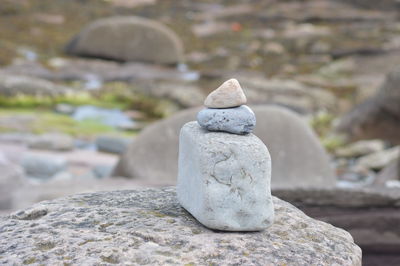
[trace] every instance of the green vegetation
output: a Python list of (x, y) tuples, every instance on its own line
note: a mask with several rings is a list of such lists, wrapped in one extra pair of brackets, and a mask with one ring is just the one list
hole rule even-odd
[[(131, 136), (136, 133), (130, 132), (121, 132), (109, 126), (102, 124), (98, 121), (92, 120), (77, 121), (66, 115), (59, 114), (44, 110), (39, 110), (33, 115), (30, 110), (18, 109), (0, 109), (0, 127), (0, 131), (6, 132), (19, 131), (35, 133), (36, 134), (40, 134), (48, 132), (61, 132), (79, 137), (91, 137), (95, 135), (105, 133)], [(5, 126), (1, 121), (7, 119), (16, 121), (21, 120), (27, 120), (23, 124), (24, 129), (18, 124), (16, 128), (12, 125)]]
[(329, 152), (333, 152), (336, 149), (344, 145), (345, 143), (343, 138), (337, 135), (332, 134), (333, 120), (334, 122), (335, 117), (333, 114), (325, 112), (320, 112), (313, 117), (310, 122), (311, 126), (320, 138), (322, 144)]

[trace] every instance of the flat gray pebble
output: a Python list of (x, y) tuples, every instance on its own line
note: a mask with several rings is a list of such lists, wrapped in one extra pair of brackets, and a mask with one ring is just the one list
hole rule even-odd
[(197, 120), (200, 125), (204, 128), (210, 131), (221, 131), (236, 134), (246, 134), (251, 133), (254, 128), (256, 124), (256, 120), (254, 112), (246, 105), (243, 105), (238, 107), (221, 109), (206, 108), (200, 111), (197, 116)]

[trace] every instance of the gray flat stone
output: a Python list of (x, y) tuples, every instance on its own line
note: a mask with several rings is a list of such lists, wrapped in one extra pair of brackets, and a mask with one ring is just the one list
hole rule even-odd
[(178, 199), (182, 206), (204, 225), (213, 229), (232, 231), (254, 231), (266, 229), (273, 223), (274, 213), (270, 189), (271, 173), (271, 159), (267, 148), (259, 138), (252, 134), (243, 136), (218, 132), (209, 132), (200, 127), (197, 122), (193, 121), (184, 125), (180, 133), (178, 183), (177, 188)]
[(207, 108), (200, 111), (197, 116), (197, 120), (200, 125), (204, 128), (210, 131), (220, 131), (227, 132), (235, 134), (247, 134), (251, 132), (254, 128), (256, 124), (256, 118), (254, 113), (247, 105), (243, 105), (235, 108), (215, 109)]
[(154, 189), (89, 193), (71, 196), (41, 203), (7, 217), (0, 217), (0, 244), (1, 250), (0, 265), (21, 265), (31, 263), (35, 265), (108, 265), (112, 263), (120, 265), (274, 265), (361, 265), (361, 250), (353, 241), (352, 236), (344, 230), (323, 222), (310, 218), (293, 206), (273, 196), (276, 216), (274, 224), (266, 231), (251, 233), (218, 233), (204, 227), (178, 205), (174, 188)]

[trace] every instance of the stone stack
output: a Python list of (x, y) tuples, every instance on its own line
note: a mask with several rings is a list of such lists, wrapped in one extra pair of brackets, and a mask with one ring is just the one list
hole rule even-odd
[(268, 149), (261, 140), (251, 133), (255, 126), (256, 120), (253, 111), (245, 105), (246, 98), (237, 80), (231, 79), (222, 84), (219, 88), (211, 93), (205, 100), (206, 109), (201, 110), (197, 116), (197, 121), (189, 122), (183, 126), (180, 133), (179, 148), (177, 194), (180, 204), (204, 225), (212, 229), (232, 231), (256, 231), (265, 229), (273, 223), (274, 211), (270, 190), (271, 168), (271, 159)]
[(202, 110), (198, 113), (197, 120), (202, 127), (210, 131), (219, 131), (237, 134), (248, 134), (254, 129), (256, 122), (255, 114), (248, 106), (244, 105), (247, 101), (246, 97), (239, 83), (236, 79), (230, 79), (222, 84), (219, 88), (209, 94), (204, 103), (207, 108)]

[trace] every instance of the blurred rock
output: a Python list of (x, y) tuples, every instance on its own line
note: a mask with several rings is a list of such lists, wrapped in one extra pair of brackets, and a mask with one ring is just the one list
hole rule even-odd
[(61, 151), (66, 151), (74, 149), (74, 139), (70, 136), (65, 134), (59, 133), (49, 133), (38, 136), (35, 136), (29, 139), (28, 146), (29, 148), (38, 149), (48, 150)]
[(379, 140), (371, 140), (369, 141), (358, 141), (354, 143), (352, 143), (344, 147), (339, 148), (335, 151), (335, 155), (339, 157), (357, 157), (362, 156), (380, 151), (381, 151), (385, 148), (385, 144), (383, 141)]
[[(272, 188), (279, 187), (301, 187), (316, 186), (329, 187), (334, 185), (336, 181), (327, 156), (318, 139), (309, 126), (296, 114), (282, 107), (266, 106), (251, 106), (257, 118), (257, 125), (254, 132), (267, 146), (271, 154), (272, 160)], [(177, 176), (178, 144), (178, 138), (181, 127), (187, 122), (195, 120), (199, 108), (193, 108), (179, 113), (167, 119), (155, 123), (144, 129), (130, 146), (128, 150), (121, 158), (115, 170), (113, 175), (146, 180), (151, 177), (151, 182), (163, 184), (174, 184)]]
[(96, 165), (92, 170), (93, 173), (95, 177), (102, 179), (103, 178), (110, 177), (113, 171), (114, 167), (115, 166), (109, 165)]
[(376, 177), (372, 185), (375, 186), (385, 186), (389, 187), (387, 182), (394, 181), (400, 181), (400, 158), (399, 156), (398, 160), (395, 160), (390, 163), (381, 170)]
[(98, 20), (88, 25), (76, 36), (72, 39), (66, 47), (66, 52), (73, 55), (86, 56), (110, 59), (121, 61), (139, 61), (166, 64), (175, 64), (183, 61), (183, 45), (180, 39), (174, 32), (164, 25), (156, 21), (144, 18), (132, 16), (126, 17), (111, 17)]
[(54, 96), (67, 93), (72, 90), (66, 87), (55, 84), (49, 81), (38, 78), (8, 74), (0, 73), (0, 95), (7, 96), (14, 96), (22, 94), (30, 95), (43, 96)]
[(382, 139), (396, 143), (400, 143), (400, 86), (400, 69), (396, 69), (387, 75), (385, 82), (376, 95), (370, 98), (358, 105), (351, 111), (342, 117), (338, 126), (337, 125), (337, 130), (348, 135), (351, 140), (368, 139)]
[(27, 183), (17, 189), (13, 195), (13, 209), (25, 208), (35, 203), (46, 200), (51, 200), (57, 198), (79, 193), (85, 193), (99, 191), (120, 190), (130, 188), (145, 187), (150, 185), (148, 184), (131, 180), (103, 178), (101, 180), (91, 173), (85, 176), (80, 176), (74, 175), (68, 172), (62, 171), (53, 178), (43, 183)]
[(0, 159), (0, 173), (1, 171), (0, 178), (0, 210), (7, 210), (13, 208), (13, 198), (15, 191), (19, 189), (24, 183), (23, 170), (20, 166), (8, 161), (2, 153), (0, 153), (1, 158)]
[(313, 112), (323, 109), (333, 110), (336, 105), (336, 97), (331, 93), (318, 87), (308, 87), (299, 82), (291, 80), (274, 79), (254, 78), (255, 77), (250, 78), (240, 77), (240, 82), (246, 94), (247, 98), (249, 104), (259, 104), (272, 103), (282, 105), (304, 113)]
[(21, 164), (24, 169), (25, 173), (30, 177), (41, 179), (48, 179), (50, 178), (59, 172), (64, 171), (67, 167), (67, 162), (64, 158), (52, 156), (26, 153), (22, 158)]
[(398, 158), (399, 158), (400, 146), (397, 146), (392, 148), (380, 151), (363, 156), (359, 158), (356, 162), (356, 166), (360, 168), (364, 168), (378, 170), (382, 169), (390, 163), (394, 161)]
[(172, 101), (183, 107), (191, 107), (198, 106), (202, 104), (206, 95), (203, 92), (200, 88), (189, 83), (185, 82), (168, 82), (164, 81), (162, 82), (147, 82), (139, 83), (140, 85), (136, 87), (140, 91), (153, 97), (170, 99)]
[(363, 260), (365, 255), (370, 256), (365, 261), (369, 263), (372, 257), (379, 263), (366, 265), (393, 265), (387, 262), (385, 256), (389, 256), (389, 261), (400, 261), (400, 257), (398, 251), (400, 247), (400, 230), (398, 225), (400, 222), (400, 191), (398, 188), (388, 189), (367, 188), (361, 189), (345, 189), (339, 188), (331, 189), (289, 189), (275, 190), (274, 195), (286, 200), (296, 206), (310, 216), (317, 219), (327, 222), (344, 229), (350, 232), (356, 242), (363, 249)]
[(100, 136), (96, 138), (95, 143), (99, 151), (112, 153), (119, 154), (123, 154), (127, 149), (131, 141), (130, 139), (126, 138), (110, 136)]
[(67, 115), (72, 115), (75, 111), (75, 107), (71, 105), (67, 104), (64, 104), (60, 103), (62, 104), (58, 104), (55, 106), (55, 110), (58, 114), (59, 113)]

